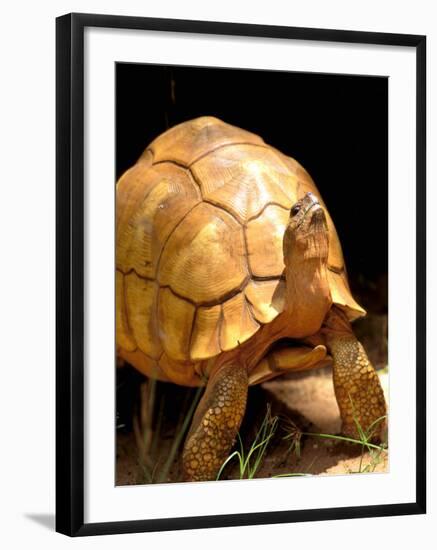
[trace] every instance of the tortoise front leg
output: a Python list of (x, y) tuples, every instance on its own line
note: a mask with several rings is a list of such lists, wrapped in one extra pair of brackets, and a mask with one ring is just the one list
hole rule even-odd
[(227, 457), (233, 445), (245, 411), (248, 391), (248, 378), (246, 368), (238, 363), (222, 365), (209, 379), (205, 392), (196, 410), (185, 444), (183, 454), (183, 464), (185, 480), (194, 481), (214, 480), (222, 464)]
[(342, 433), (348, 436), (356, 438), (358, 434), (356, 421), (360, 424), (364, 432), (370, 429), (375, 439), (381, 439), (386, 425), (385, 420), (376, 421), (387, 414), (384, 394), (380, 384), (379, 378), (362, 345), (355, 336), (345, 314), (334, 306), (327, 317), (323, 331), (326, 335), (328, 349), (333, 358), (333, 374), (334, 388), (342, 419)]

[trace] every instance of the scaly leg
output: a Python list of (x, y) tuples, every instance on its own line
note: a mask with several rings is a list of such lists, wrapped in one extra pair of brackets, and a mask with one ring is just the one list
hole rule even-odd
[(220, 367), (209, 379), (205, 392), (196, 410), (185, 444), (183, 454), (183, 463), (185, 478), (190, 481), (199, 481), (214, 480), (222, 464), (227, 457), (233, 445), (245, 411), (248, 387), (248, 379), (246, 367), (238, 364), (228, 364)]
[[(362, 345), (356, 338), (344, 313), (335, 307), (333, 307), (327, 317), (323, 331), (326, 335), (328, 349), (333, 358), (333, 376), (335, 392), (342, 419), (342, 431), (345, 435), (356, 438), (358, 434), (356, 422), (360, 424), (364, 432), (368, 430), (374, 422), (386, 415), (386, 403), (377, 373), (370, 362)], [(386, 424), (383, 420), (375, 424), (372, 429), (375, 439), (380, 439)]]

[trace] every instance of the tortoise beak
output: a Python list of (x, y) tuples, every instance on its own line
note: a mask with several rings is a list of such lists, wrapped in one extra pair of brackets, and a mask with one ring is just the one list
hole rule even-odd
[(316, 205), (319, 205), (319, 201), (317, 197), (311, 192), (307, 192), (303, 200), (303, 205), (306, 211)]
[[(320, 217), (320, 221), (322, 221), (321, 218), (325, 216), (323, 209), (320, 204), (318, 199), (312, 192), (307, 192), (301, 200), (301, 208), (299, 214), (298, 228), (303, 223), (312, 225), (313, 219), (315, 223)], [(314, 218), (314, 214), (317, 212), (316, 218)]]

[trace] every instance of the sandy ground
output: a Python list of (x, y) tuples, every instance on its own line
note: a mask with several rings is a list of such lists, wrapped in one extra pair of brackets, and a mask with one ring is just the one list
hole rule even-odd
[[(240, 431), (245, 447), (249, 448), (265, 415), (267, 404), (271, 405), (271, 414), (281, 418), (275, 433), (269, 443), (262, 463), (255, 476), (261, 478), (279, 475), (300, 474), (314, 475), (327, 474), (346, 474), (364, 472), (383, 472), (388, 470), (388, 453), (384, 451), (371, 454), (362, 451), (361, 446), (311, 434), (337, 434), (340, 429), (340, 420), (338, 407), (335, 399), (330, 368), (305, 374), (294, 374), (250, 388), (247, 411)], [(192, 391), (162, 383), (158, 397), (164, 397), (167, 402), (172, 404), (172, 408), (163, 408), (164, 421), (161, 425), (158, 436), (155, 432), (156, 448), (159, 452), (153, 466), (158, 472), (168, 454), (173, 441), (178, 420), (172, 413), (183, 401), (191, 398)], [(117, 485), (146, 483), (144, 472), (138, 463), (138, 450), (133, 430), (120, 430), (117, 436)], [(300, 435), (300, 453), (289, 449), (290, 440), (283, 438), (288, 434), (287, 427), (294, 426)], [(171, 465), (166, 481), (172, 482), (182, 481), (180, 458)], [(222, 475), (222, 479), (239, 479), (239, 470), (236, 460), (227, 466)], [(388, 374), (381, 370), (379, 374), (388, 399)]]

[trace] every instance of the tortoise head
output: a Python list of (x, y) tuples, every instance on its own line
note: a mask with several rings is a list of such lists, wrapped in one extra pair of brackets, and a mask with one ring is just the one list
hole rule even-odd
[(308, 192), (305, 196), (296, 202), (290, 210), (290, 217), (284, 235), (283, 247), (284, 251), (284, 261), (286, 266), (292, 264), (296, 269), (296, 265), (309, 260), (318, 260), (324, 263), (327, 261), (329, 244), (327, 220), (325, 212), (314, 193)]
[(327, 270), (329, 243), (329, 238), (326, 214), (315, 195), (309, 192), (291, 208), (289, 221), (284, 234), (283, 245), (286, 286), (286, 302), (285, 307), (293, 316), (293, 332), (300, 337), (312, 334), (318, 331), (331, 304), (331, 297)]

